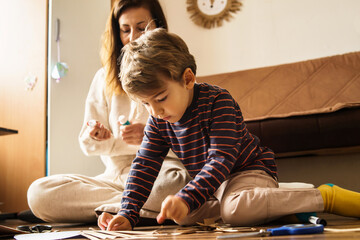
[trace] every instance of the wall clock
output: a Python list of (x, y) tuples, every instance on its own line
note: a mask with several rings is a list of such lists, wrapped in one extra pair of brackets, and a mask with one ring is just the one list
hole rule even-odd
[(242, 4), (237, 0), (187, 0), (187, 10), (191, 15), (190, 17), (193, 21), (196, 24), (206, 28), (221, 27), (224, 20), (229, 21), (231, 18), (233, 13), (239, 11)]

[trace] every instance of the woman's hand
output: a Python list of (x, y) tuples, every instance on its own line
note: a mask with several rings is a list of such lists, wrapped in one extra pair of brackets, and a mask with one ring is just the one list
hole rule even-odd
[(129, 220), (122, 216), (118, 215), (114, 215), (104, 212), (98, 217), (98, 226), (103, 230), (113, 231), (122, 230), (131, 230), (132, 228), (131, 224), (130, 224)]
[(143, 142), (142, 141), (144, 134), (144, 129), (145, 125), (141, 123), (140, 123), (129, 124), (131, 125), (121, 126), (120, 129), (120, 137), (121, 135), (123, 142), (124, 140), (127, 144), (134, 145), (139, 145)]
[(163, 202), (161, 207), (161, 211), (157, 217), (158, 224), (162, 224), (165, 220), (166, 219), (171, 219), (175, 221), (176, 222), (181, 222), (187, 215), (189, 211), (187, 205), (183, 199), (179, 197), (172, 195), (170, 195), (166, 197), (166, 198)]
[[(91, 138), (93, 138), (95, 140), (100, 141), (109, 139), (111, 136), (111, 131), (104, 126), (104, 125), (97, 121), (96, 122), (96, 123), (93, 127), (92, 125), (92, 129), (89, 134)], [(90, 125), (89, 127), (91, 127)]]

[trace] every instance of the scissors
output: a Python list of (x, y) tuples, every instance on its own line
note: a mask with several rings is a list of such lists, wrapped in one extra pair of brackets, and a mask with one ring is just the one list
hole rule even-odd
[(291, 235), (312, 234), (322, 233), (324, 230), (324, 226), (321, 224), (291, 224), (289, 225), (285, 225), (281, 227), (276, 228), (262, 229), (258, 232), (244, 233), (218, 236), (217, 239), (239, 238), (250, 237), (263, 237), (272, 236)]
[(52, 226), (50, 225), (44, 225), (38, 224), (34, 226), (23, 225), (17, 226), (18, 231), (19, 230), (28, 232), (33, 233), (39, 233), (48, 232), (52, 230)]

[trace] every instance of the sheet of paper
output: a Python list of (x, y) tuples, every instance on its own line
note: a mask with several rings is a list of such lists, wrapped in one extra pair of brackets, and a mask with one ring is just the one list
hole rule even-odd
[(154, 231), (113, 231), (107, 232), (109, 231), (95, 230), (84, 230), (80, 231), (71, 231), (55, 232), (43, 233), (25, 234), (15, 235), (15, 240), (48, 240), (67, 239), (76, 237), (77, 238), (86, 238), (91, 240), (110, 239), (124, 238), (131, 239), (155, 239), (159, 236), (165, 235), (167, 234), (155, 234)]
[(61, 232), (57, 232), (41, 233), (25, 234), (15, 235), (14, 238), (18, 240), (47, 240), (66, 239), (76, 237), (82, 238), (80, 231), (65, 231)]

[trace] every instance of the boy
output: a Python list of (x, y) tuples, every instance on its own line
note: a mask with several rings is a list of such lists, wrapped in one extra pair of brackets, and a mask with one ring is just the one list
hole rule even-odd
[(120, 77), (124, 89), (130, 97), (144, 104), (150, 114), (141, 148), (133, 162), (122, 200), (122, 208), (116, 216), (105, 213), (98, 217), (99, 228), (109, 230), (132, 229), (139, 219), (139, 211), (149, 195), (165, 156), (170, 148), (176, 153), (193, 179), (175, 195), (170, 195), (163, 201), (161, 211), (157, 218), (159, 224), (168, 218), (180, 224), (193, 224), (206, 217), (207, 211), (205, 205), (211, 197), (215, 197), (220, 203), (219, 215), (225, 223), (236, 225), (246, 225), (261, 224), (289, 214), (305, 212), (317, 212), (324, 211), (347, 216), (360, 217), (360, 194), (331, 185), (323, 185), (316, 189), (278, 189), (276, 164), (273, 151), (260, 145), (259, 139), (248, 131), (237, 103), (226, 90), (203, 83), (196, 84), (196, 63), (183, 40), (177, 36), (159, 28), (148, 32), (138, 39), (124, 47), (121, 65)]

